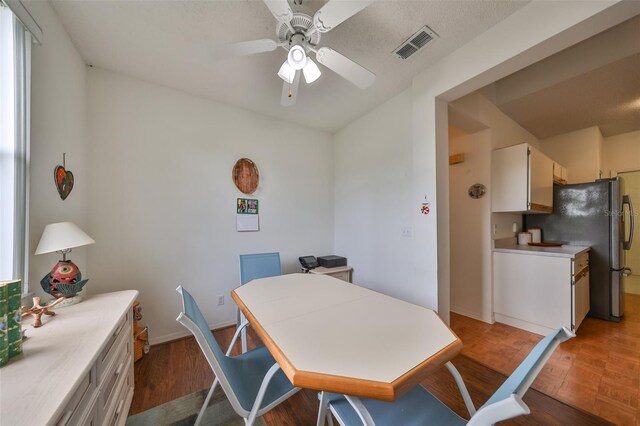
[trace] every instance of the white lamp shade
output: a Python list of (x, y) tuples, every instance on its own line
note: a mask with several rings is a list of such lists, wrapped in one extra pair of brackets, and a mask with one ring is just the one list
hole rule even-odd
[(43, 233), (35, 253), (37, 255), (64, 250), (91, 244), (96, 242), (77, 226), (71, 222), (61, 222), (47, 225)]
[(306, 53), (303, 47), (299, 45), (293, 45), (289, 51), (287, 59), (290, 66), (295, 70), (300, 70), (306, 65), (307, 59)]
[(295, 77), (295, 75), (296, 71), (290, 67), (288, 61), (285, 61), (280, 68), (278, 72), (278, 76), (286, 82), (290, 84), (292, 84)]
[(307, 84), (313, 83), (315, 81), (321, 76), (321, 72), (317, 65), (309, 58), (307, 58), (307, 62), (303, 69), (303, 73)]

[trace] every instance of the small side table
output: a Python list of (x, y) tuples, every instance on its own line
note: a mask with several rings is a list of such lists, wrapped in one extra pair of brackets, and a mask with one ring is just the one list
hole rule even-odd
[(329, 275), (347, 282), (352, 283), (352, 274), (353, 268), (349, 266), (341, 266), (332, 268), (320, 267), (314, 268), (308, 272), (312, 274), (325, 275)]

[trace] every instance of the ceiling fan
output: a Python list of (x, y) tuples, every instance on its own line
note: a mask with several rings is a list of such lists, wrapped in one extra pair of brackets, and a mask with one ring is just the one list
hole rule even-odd
[(218, 60), (273, 51), (280, 47), (288, 51), (287, 58), (276, 74), (284, 81), (280, 105), (289, 106), (295, 105), (301, 73), (308, 85), (320, 77), (321, 71), (315, 62), (308, 55), (313, 52), (317, 61), (360, 88), (365, 90), (374, 82), (376, 75), (365, 68), (329, 47), (318, 47), (322, 33), (326, 33), (366, 7), (376, 0), (330, 0), (317, 11), (313, 17), (305, 13), (293, 12), (287, 0), (263, 0), (277, 21), (276, 36), (278, 40), (264, 39), (227, 44), (214, 47), (213, 52), (214, 59)]

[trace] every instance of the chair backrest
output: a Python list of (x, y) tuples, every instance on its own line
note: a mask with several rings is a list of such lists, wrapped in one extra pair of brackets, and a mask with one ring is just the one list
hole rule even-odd
[[(494, 418), (493, 414), (500, 412), (510, 411), (508, 407), (511, 403), (518, 406), (515, 411), (522, 409), (524, 411), (515, 413), (515, 415), (528, 414), (528, 409), (521, 399), (560, 343), (576, 336), (566, 328), (560, 328), (542, 339), (531, 351), (529, 354), (483, 406), (477, 411), (468, 424), (492, 424), (499, 420), (504, 420), (505, 418)], [(488, 423), (485, 421), (488, 419), (493, 420)], [(511, 416), (506, 418), (515, 417)]]
[(178, 317), (177, 321), (184, 325), (194, 336), (226, 395), (235, 411), (245, 418), (249, 411), (243, 407), (236, 393), (237, 389), (242, 393), (241, 374), (237, 366), (237, 361), (232, 358), (226, 356), (213, 336), (205, 319), (191, 294), (180, 285), (176, 290), (182, 296), (183, 310)]
[(264, 278), (275, 276), (282, 275), (280, 256), (278, 252), (274, 252), (272, 253), (268, 253), (248, 254), (240, 255), (240, 281), (241, 285), (245, 284), (253, 279)]

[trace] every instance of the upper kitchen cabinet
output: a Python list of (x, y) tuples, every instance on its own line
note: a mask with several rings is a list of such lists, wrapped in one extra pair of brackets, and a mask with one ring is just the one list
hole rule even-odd
[(563, 185), (568, 183), (568, 171), (566, 168), (555, 162), (553, 164), (553, 179), (554, 183), (560, 184)]
[(494, 150), (492, 154), (492, 212), (552, 213), (553, 191), (553, 167), (554, 163), (551, 159), (535, 148), (526, 143), (505, 148)]

